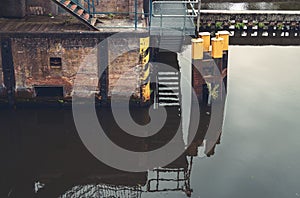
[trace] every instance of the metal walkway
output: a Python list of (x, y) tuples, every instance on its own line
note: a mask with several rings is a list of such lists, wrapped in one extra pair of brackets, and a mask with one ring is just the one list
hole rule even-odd
[[(166, 35), (182, 33), (182, 35), (194, 35), (195, 33), (194, 17), (196, 17), (194, 6), (196, 2), (186, 1), (154, 1), (152, 5), (152, 15), (150, 27), (150, 35)], [(189, 8), (192, 8), (192, 12), (189, 12)]]
[(182, 48), (183, 43), (185, 36), (190, 35), (195, 35), (195, 30), (194, 19), (197, 15), (193, 5), (198, 1), (191, 2), (193, 1), (154, 1), (152, 4), (152, 13), (150, 21), (150, 36), (158, 36), (158, 47), (162, 50), (166, 50), (176, 52), (180, 52)]

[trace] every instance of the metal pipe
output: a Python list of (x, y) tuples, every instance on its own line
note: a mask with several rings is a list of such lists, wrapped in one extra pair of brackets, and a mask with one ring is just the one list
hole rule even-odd
[(138, 8), (138, 4), (137, 0), (135, 0), (135, 30), (137, 30), (138, 20), (137, 12)]
[(197, 23), (197, 36), (200, 31), (200, 16), (201, 4), (201, 0), (199, 0), (198, 4), (198, 8)]
[(95, 0), (92, 0), (93, 14), (92, 12), (93, 16), (95, 12)]

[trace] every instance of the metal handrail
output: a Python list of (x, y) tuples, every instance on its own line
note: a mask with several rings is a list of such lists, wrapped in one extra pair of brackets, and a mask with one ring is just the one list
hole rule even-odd
[[(196, 17), (198, 16), (195, 9), (194, 10), (194, 5), (192, 5), (199, 2), (198, 0), (196, 1), (192, 1), (188, 0), (190, 1), (155, 1), (152, 3), (152, 7), (154, 7), (155, 4), (162, 4), (179, 3), (177, 4), (181, 3), (186, 5), (185, 6), (188, 4), (190, 5), (192, 9), (188, 9), (192, 11), (187, 13), (191, 14), (188, 16), (191, 17)], [(167, 14), (161, 16), (165, 17), (184, 17), (186, 16), (186, 12), (184, 15), (179, 14), (175, 14), (169, 15)], [(162, 14), (156, 14), (152, 13), (152, 16), (159, 16)]]

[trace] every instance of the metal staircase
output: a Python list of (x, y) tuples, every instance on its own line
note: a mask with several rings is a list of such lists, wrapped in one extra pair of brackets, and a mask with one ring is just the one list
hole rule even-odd
[(97, 18), (94, 18), (94, 17), (91, 11), (91, 8), (94, 8), (94, 1), (86, 0), (84, 0), (84, 2), (86, 5), (87, 6), (82, 5), (76, 1), (74, 0), (51, 0), (54, 2), (69, 13), (78, 19), (84, 24), (90, 28), (94, 30), (98, 30), (98, 28), (96, 26)]

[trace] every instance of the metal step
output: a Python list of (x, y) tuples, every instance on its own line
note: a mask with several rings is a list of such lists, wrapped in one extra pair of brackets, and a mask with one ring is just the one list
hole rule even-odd
[(160, 92), (159, 95), (166, 96), (179, 96), (179, 93), (177, 92), (174, 93), (174, 92), (169, 93), (171, 92)]
[(179, 98), (163, 97), (159, 97), (159, 101), (163, 100), (166, 101), (179, 101)]
[(157, 89), (162, 90), (171, 90), (169, 91), (175, 90), (179, 90), (179, 87), (160, 87)]
[(164, 72), (160, 71), (159, 70), (158, 75), (178, 75), (178, 72)]
[(179, 77), (178, 76), (174, 77), (164, 77), (158, 76), (158, 80), (179, 80)]
[(160, 107), (161, 106), (180, 106), (180, 103), (178, 102), (176, 103), (158, 103)]
[(157, 84), (162, 85), (179, 85), (179, 82), (161, 82), (161, 81)]

